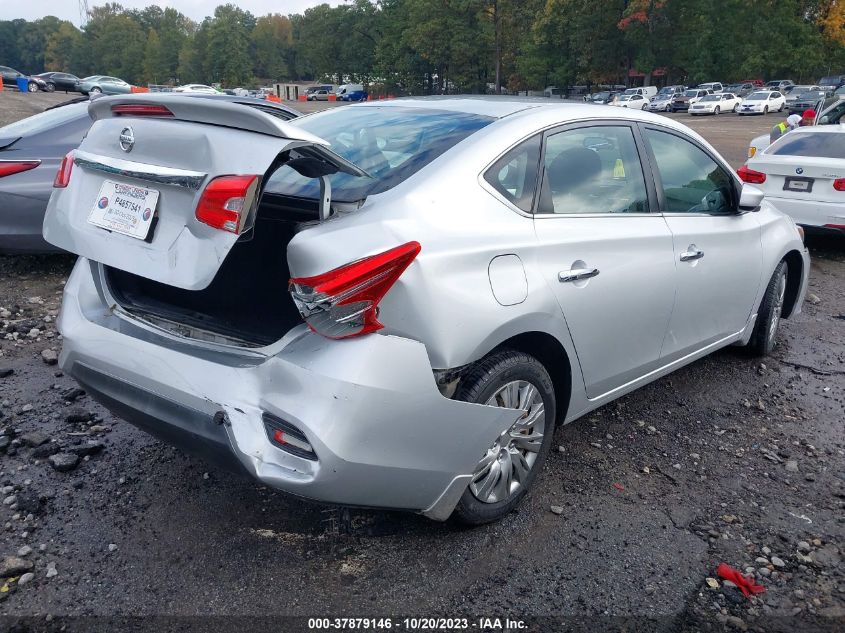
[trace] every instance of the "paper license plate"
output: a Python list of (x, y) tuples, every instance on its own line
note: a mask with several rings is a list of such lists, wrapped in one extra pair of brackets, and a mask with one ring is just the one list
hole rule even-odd
[(144, 240), (147, 236), (153, 219), (159, 195), (158, 190), (106, 180), (101, 187), (94, 205), (88, 217), (88, 222), (97, 226), (138, 239)]

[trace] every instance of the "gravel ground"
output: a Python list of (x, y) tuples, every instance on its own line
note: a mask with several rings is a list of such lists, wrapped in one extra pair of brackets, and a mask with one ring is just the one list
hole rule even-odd
[[(531, 617), (530, 630), (722, 631), (842, 631), (845, 617), (845, 242), (813, 240), (810, 294), (801, 315), (784, 324), (775, 354), (761, 363), (732, 348), (718, 352), (558, 430), (544, 473), (519, 511), (494, 525), (468, 530), (406, 514), (335, 509), (306, 504), (207, 465), (143, 434), (95, 404), (53, 363), (61, 342), (54, 328), (62, 286), (73, 262), (69, 256), (0, 257), (0, 577), (0, 623), (8, 627), (20, 616), (28, 630), (248, 630), (307, 630), (305, 621), (285, 621), (281, 616), (472, 615), (471, 627), (482, 631), (474, 616)], [(692, 121), (734, 164), (749, 140), (773, 121), (724, 116)], [(754, 574), (767, 591), (750, 600), (715, 577), (720, 561)], [(54, 101), (64, 95), (33, 95)], [(149, 616), (182, 617), (152, 621)]]

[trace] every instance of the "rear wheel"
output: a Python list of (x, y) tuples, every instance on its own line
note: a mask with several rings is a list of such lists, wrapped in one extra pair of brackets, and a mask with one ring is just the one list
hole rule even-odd
[(782, 112), (784, 108), (784, 106), (782, 103), (778, 109), (778, 112)]
[(775, 270), (769, 282), (762, 300), (752, 336), (746, 348), (754, 355), (762, 356), (770, 354), (774, 349), (776, 342), (776, 337), (785, 301), (785, 295), (787, 283), (788, 266), (785, 261), (781, 261)]
[(90, 93), (93, 94), (98, 94), (102, 93), (102, 89), (100, 87), (96, 87), (96, 86), (92, 88), (91, 87)]
[(474, 469), (472, 481), (464, 492), (453, 514), (459, 521), (471, 525), (478, 525), (501, 519), (520, 503), (543, 465), (552, 440), (556, 410), (554, 390), (550, 376), (542, 364), (531, 355), (512, 350), (505, 350), (494, 354), (476, 365), (464, 378), (456, 396), (458, 400), (523, 411), (522, 415), (488, 447)]

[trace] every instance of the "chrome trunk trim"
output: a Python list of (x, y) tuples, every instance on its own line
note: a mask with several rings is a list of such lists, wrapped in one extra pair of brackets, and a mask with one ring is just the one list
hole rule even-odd
[(111, 175), (123, 176), (137, 179), (156, 184), (171, 185), (198, 191), (207, 177), (206, 173), (136, 162), (118, 158), (106, 157), (79, 150), (74, 152), (74, 164), (81, 167), (102, 172)]

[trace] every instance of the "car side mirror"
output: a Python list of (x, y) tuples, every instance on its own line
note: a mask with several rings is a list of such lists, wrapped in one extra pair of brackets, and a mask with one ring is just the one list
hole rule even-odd
[(739, 209), (742, 211), (758, 211), (765, 195), (763, 191), (756, 187), (745, 183), (742, 188), (739, 201)]

